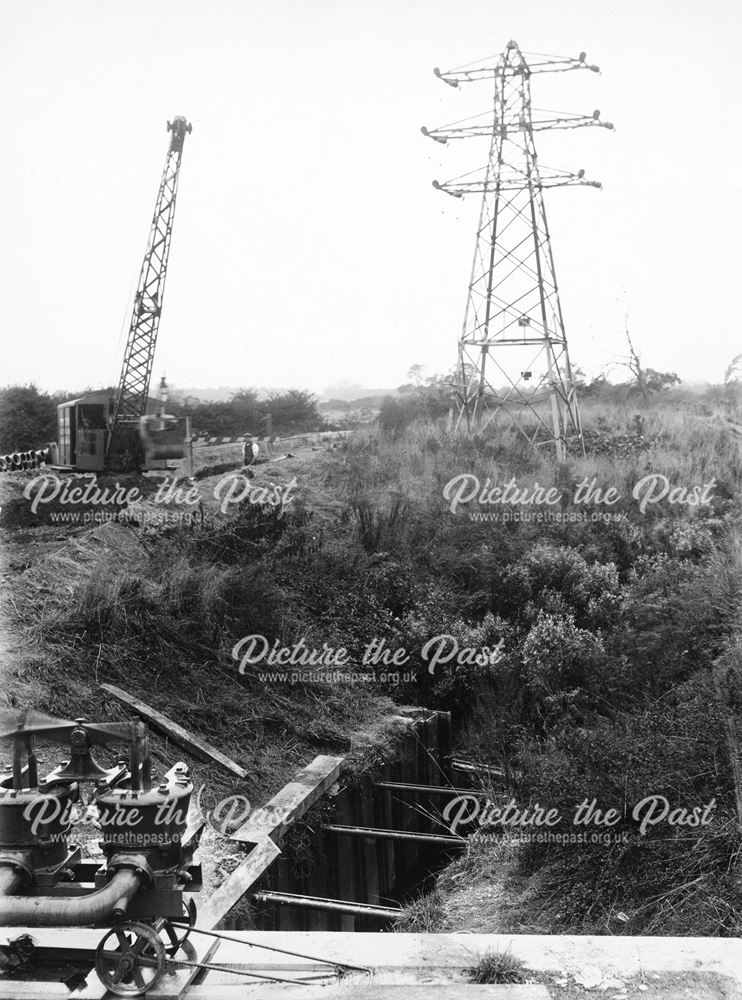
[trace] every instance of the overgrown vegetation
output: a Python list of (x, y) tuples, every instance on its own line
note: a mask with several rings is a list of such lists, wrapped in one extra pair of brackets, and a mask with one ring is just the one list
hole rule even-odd
[[(573, 811), (584, 799), (616, 812), (615, 841), (520, 844), (510, 862), (519, 879), (536, 878), (513, 922), (563, 932), (739, 934), (739, 842), (729, 738), (742, 694), (737, 664), (742, 635), (742, 530), (738, 500), (742, 470), (737, 441), (697, 412), (661, 404), (641, 411), (618, 404), (585, 412), (589, 457), (558, 468), (509, 439), (451, 437), (440, 422), (422, 421), (355, 434), (342, 452), (317, 455), (302, 501), (283, 516), (246, 505), (231, 515), (209, 514), (195, 526), (143, 533), (147, 561), (139, 573), (95, 576), (72, 604), (50, 601), (38, 610), (34, 634), (48, 656), (36, 669), (50, 695), (46, 710), (73, 714), (91, 677), (159, 693), (183, 723), (205, 734), (254, 768), (256, 795), (268, 790), (314, 748), (348, 749), (351, 732), (404, 702), (452, 709), (460, 734), (460, 750), (508, 774), (507, 786), (488, 789), (493, 801), (557, 809), (563, 820), (556, 831), (574, 833)], [(252, 664), (240, 674), (230, 652), (242, 637), (256, 634), (283, 646), (346, 649), (351, 680), (261, 679), (265, 667)], [(453, 514), (445, 485), (462, 474), (502, 485), (512, 478), (560, 492), (549, 520), (477, 520), (471, 513), (502, 509), (463, 503)], [(416, 920), (432, 929), (466, 929), (451, 918), (448, 902), (456, 893), (485, 883), (504, 845), (474, 824), (473, 848), (454, 867), (462, 876), (455, 884), (443, 879), (433, 900), (419, 902)], [(688, 810), (714, 802), (709, 825), (640, 827), (632, 811), (649, 794)], [(712, 483), (706, 504), (651, 503), (643, 509), (635, 484), (655, 473), (679, 488)], [(611, 506), (577, 502), (576, 490), (586, 480), (619, 493)], [(387, 650), (405, 649), (404, 666), (363, 661), (370, 644), (382, 641)], [(431, 669), (430, 642), (446, 636), (442, 651), (461, 651)]]

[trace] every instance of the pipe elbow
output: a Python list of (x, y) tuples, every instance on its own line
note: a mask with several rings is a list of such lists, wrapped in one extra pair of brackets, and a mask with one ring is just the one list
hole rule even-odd
[(9, 896), (16, 892), (21, 886), (23, 882), (23, 873), (18, 869), (8, 865), (0, 867), (0, 897)]
[(10, 895), (0, 896), (0, 926), (90, 926), (123, 914), (146, 877), (143, 871), (137, 872), (127, 868), (117, 869), (106, 886), (86, 895), (73, 897), (17, 896)]

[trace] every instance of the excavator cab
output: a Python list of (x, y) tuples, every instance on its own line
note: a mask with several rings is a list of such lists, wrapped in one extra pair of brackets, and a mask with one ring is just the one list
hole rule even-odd
[(105, 463), (111, 407), (110, 392), (106, 390), (94, 392), (58, 405), (58, 460), (61, 467), (94, 472), (103, 471)]
[(168, 468), (168, 461), (182, 458), (185, 453), (185, 433), (184, 422), (166, 412), (167, 386), (162, 378), (158, 399), (149, 398), (146, 405), (148, 412), (137, 420), (121, 420), (114, 429), (113, 420), (114, 403), (109, 389), (90, 394), (58, 405), (59, 466), (85, 472), (133, 472)]

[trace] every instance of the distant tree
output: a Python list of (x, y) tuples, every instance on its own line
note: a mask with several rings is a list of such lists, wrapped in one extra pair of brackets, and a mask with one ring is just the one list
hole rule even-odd
[(400, 431), (412, 421), (418, 414), (412, 398), (408, 397), (401, 401), (387, 395), (382, 401), (379, 411), (378, 419), (379, 425), (385, 433), (393, 434)]
[(379, 426), (387, 433), (394, 434), (400, 431), (416, 419), (425, 418), (434, 420), (448, 413), (451, 403), (451, 373), (443, 375), (435, 375), (425, 378), (418, 386), (408, 385), (399, 387), (397, 399), (388, 395), (380, 401), (378, 419)]
[(608, 380), (605, 372), (601, 372), (589, 382), (580, 387), (581, 396), (590, 397), (605, 395), (607, 391), (615, 389)]
[(235, 433), (240, 434), (248, 432), (255, 434), (261, 433), (264, 428), (264, 406), (259, 402), (257, 391), (253, 389), (240, 389), (233, 397), (229, 404), (234, 423), (240, 429)]
[(447, 384), (452, 387), (457, 387), (459, 392), (463, 391), (464, 381), (466, 384), (468, 398), (470, 398), (475, 395), (480, 388), (482, 379), (480, 370), (474, 365), (468, 362), (459, 365), (444, 376), (439, 376), (440, 381)]
[[(672, 385), (680, 384), (681, 380), (675, 372), (662, 372), (649, 368), (645, 368), (642, 362), (640, 354), (633, 341), (629, 330), (628, 313), (625, 318), (625, 328), (624, 333), (628, 349), (627, 355), (615, 363), (618, 367), (627, 368), (633, 377), (630, 392), (639, 392), (644, 403), (648, 403), (651, 395), (658, 393), (663, 389)], [(592, 394), (597, 394), (597, 390), (604, 389), (610, 385), (607, 380), (607, 373), (603, 372), (587, 389)]]
[(57, 438), (57, 403), (67, 396), (62, 394), (51, 395), (41, 391), (32, 383), (25, 385), (12, 385), (0, 389), (0, 452), (4, 453), (13, 451), (34, 449), (42, 447)]
[(193, 431), (196, 436), (205, 435), (217, 437), (231, 437), (243, 433), (243, 429), (238, 429), (239, 425), (234, 413), (231, 402), (208, 402), (197, 405), (192, 412), (192, 421)]
[(648, 393), (660, 392), (663, 389), (672, 385), (681, 383), (681, 380), (677, 374), (673, 372), (659, 372), (649, 368), (644, 371), (644, 381), (646, 389)]
[(321, 429), (325, 423), (319, 411), (317, 397), (308, 391), (293, 389), (285, 392), (271, 394), (265, 402), (261, 404), (264, 413), (271, 412), (273, 431), (283, 435)]
[(742, 395), (742, 353), (734, 357), (730, 362), (725, 372), (724, 379), (724, 394), (727, 402), (737, 405)]
[[(458, 368), (453, 368), (448, 372), (441, 374), (440, 373), (429, 377), (425, 380), (426, 384), (429, 388), (437, 388), (450, 394), (453, 387), (456, 383)], [(472, 366), (468, 366), (475, 375), (478, 371)]]
[(414, 364), (407, 370), (407, 376), (415, 387), (420, 386), (423, 380), (423, 376), (424, 366), (420, 364)]
[(742, 354), (737, 354), (730, 362), (725, 372), (724, 379), (724, 384), (727, 385), (733, 383), (742, 381)]
[(629, 333), (627, 317), (625, 333), (629, 349), (629, 356), (626, 365), (634, 376), (638, 388), (645, 403), (648, 401), (649, 390), (646, 382), (645, 374), (640, 357), (634, 346)]

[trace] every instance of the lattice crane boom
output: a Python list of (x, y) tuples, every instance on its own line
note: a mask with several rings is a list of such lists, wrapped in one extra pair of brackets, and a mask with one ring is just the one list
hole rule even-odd
[(166, 122), (170, 139), (157, 197), (146, 250), (138, 282), (122, 368), (116, 394), (107, 451), (110, 452), (120, 426), (125, 423), (137, 423), (146, 412), (154, 355), (161, 312), (173, 226), (180, 170), (185, 136), (192, 131), (192, 125), (182, 116), (176, 116), (172, 122)]

